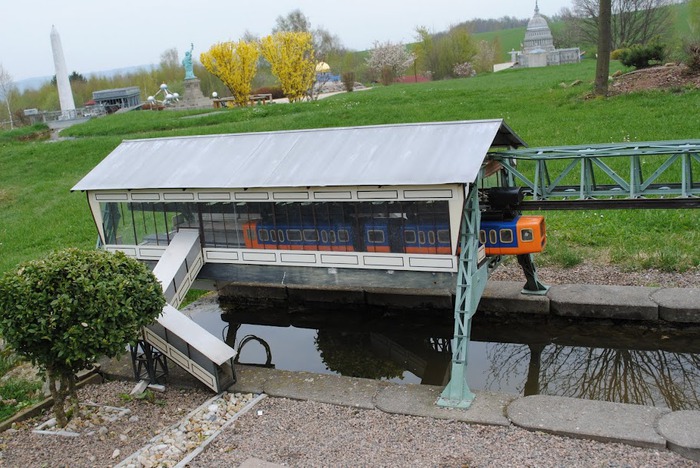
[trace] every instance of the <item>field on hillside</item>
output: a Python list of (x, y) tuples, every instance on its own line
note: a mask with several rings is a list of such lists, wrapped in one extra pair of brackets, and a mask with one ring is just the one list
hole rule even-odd
[[(590, 94), (595, 65), (591, 60), (580, 64), (540, 69), (513, 70), (466, 79), (392, 86), (338, 95), (320, 101), (271, 105), (237, 109), (151, 112), (143, 111), (98, 118), (65, 130), (60, 135), (76, 139), (55, 142), (37, 141), (19, 141), (10, 134), (0, 135), (0, 272), (13, 268), (21, 261), (36, 258), (54, 249), (71, 246), (94, 249), (96, 233), (84, 195), (70, 192), (70, 188), (123, 140), (154, 137), (412, 122), (464, 120), (502, 118), (530, 146), (545, 146), (628, 141), (640, 141), (700, 138), (700, 91), (682, 88), (669, 92), (652, 91), (596, 100)], [(668, 270), (681, 271), (700, 266), (700, 218), (696, 210), (658, 211), (547, 212), (549, 246), (538, 262), (571, 265), (588, 258), (603, 262), (615, 262), (631, 269), (656, 267)], [(621, 67), (614, 63), (611, 73)]]

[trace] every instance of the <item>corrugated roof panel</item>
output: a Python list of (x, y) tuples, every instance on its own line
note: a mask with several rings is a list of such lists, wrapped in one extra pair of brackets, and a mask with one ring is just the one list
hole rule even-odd
[(246, 188), (377, 185), (426, 185), (473, 182), (489, 149), (494, 146), (524, 146), (523, 142), (500, 120), (424, 123), (239, 134), (152, 139), (124, 141), (75, 186), (73, 190), (157, 189), (189, 188)]

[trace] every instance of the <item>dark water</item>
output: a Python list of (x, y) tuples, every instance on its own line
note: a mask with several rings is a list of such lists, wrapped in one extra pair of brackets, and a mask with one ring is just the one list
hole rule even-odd
[[(626, 326), (610, 322), (553, 321), (529, 317), (525, 320), (487, 318), (477, 315), (474, 320), (468, 359), (468, 381), (471, 389), (511, 393), (520, 395), (543, 394), (650, 405), (675, 409), (700, 409), (700, 327), (662, 328), (655, 326)], [(452, 326), (451, 313), (396, 314), (325, 310), (251, 309), (222, 311), (215, 302), (209, 307), (198, 307), (189, 312), (195, 321), (236, 348), (242, 345), (239, 356), (240, 363), (262, 365), (288, 370), (300, 370), (385, 380), (400, 383), (418, 383), (444, 386), (450, 379)]]

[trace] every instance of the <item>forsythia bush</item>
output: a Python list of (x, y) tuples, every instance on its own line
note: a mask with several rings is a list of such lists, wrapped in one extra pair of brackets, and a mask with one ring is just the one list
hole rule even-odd
[(228, 41), (215, 44), (209, 50), (200, 55), (200, 60), (205, 68), (223, 82), (231, 92), (237, 105), (247, 105), (252, 86), (252, 82), (257, 70), (257, 65), (259, 54), (259, 49), (256, 43), (250, 43), (242, 40), (237, 42)]
[(307, 32), (279, 32), (261, 39), (261, 51), (263, 56), (270, 64), (272, 73), (279, 80), (284, 93), (292, 103), (304, 98), (312, 87), (315, 79), (315, 63), (312, 34)]

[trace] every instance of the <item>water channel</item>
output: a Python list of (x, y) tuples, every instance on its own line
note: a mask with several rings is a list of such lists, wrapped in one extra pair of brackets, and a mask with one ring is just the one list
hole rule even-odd
[[(472, 390), (503, 392), (522, 395), (542, 394), (649, 405), (674, 409), (700, 409), (700, 326), (676, 328), (648, 324), (627, 325), (605, 321), (557, 320), (532, 317), (520, 318), (494, 318), (477, 314), (474, 319), (469, 353), (468, 382)], [(238, 358), (241, 364), (264, 365), (284, 370), (317, 372), (384, 380), (393, 382), (444, 386), (449, 380), (450, 370), (452, 326), (451, 311), (401, 314), (378, 311), (341, 311), (325, 309), (256, 309), (245, 307), (220, 306), (214, 295), (185, 310), (196, 322), (240, 351)]]

